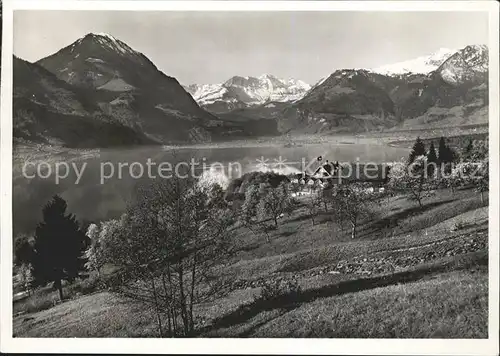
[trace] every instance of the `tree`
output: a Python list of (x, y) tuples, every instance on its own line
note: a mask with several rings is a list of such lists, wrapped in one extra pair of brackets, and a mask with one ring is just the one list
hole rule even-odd
[(225, 193), (223, 189), (219, 184), (215, 183), (213, 183), (206, 191), (209, 200), (208, 203), (211, 208), (220, 209), (222, 210), (228, 208), (228, 204), (226, 200), (225, 199)]
[(426, 153), (425, 146), (423, 142), (420, 138), (418, 136), (414, 144), (411, 152), (408, 159), (408, 164), (409, 164), (413, 163), (416, 157), (427, 154)]
[(19, 235), (14, 240), (14, 264), (17, 266), (21, 266), (26, 264), (30, 264), (33, 259), (33, 253), (34, 255), (33, 246), (33, 242), (28, 235)]
[(99, 226), (95, 224), (90, 224), (87, 231), (87, 235), (90, 240), (90, 244), (88, 248), (85, 252), (86, 263), (85, 266), (88, 270), (92, 270), (97, 271), (98, 275), (100, 275), (101, 269), (106, 262), (106, 258), (105, 254), (107, 250), (106, 245), (106, 240), (109, 239), (110, 232), (112, 229), (112, 224), (116, 221), (112, 220), (110, 221), (104, 222)]
[(245, 199), (241, 209), (240, 221), (241, 221), (243, 225), (249, 227), (257, 214), (257, 207), (259, 203), (260, 199), (260, 194), (259, 189), (257, 185), (250, 185), (245, 192)]
[(455, 185), (472, 185), (480, 193), (481, 199), (481, 203), (484, 204), (484, 193), (489, 190), (489, 159), (488, 140), (483, 141), (475, 141), (469, 153), (467, 158), (465, 158), (456, 166), (451, 175), (450, 181), (451, 179)]
[(389, 184), (389, 188), (394, 191), (409, 195), (409, 199), (416, 201), (421, 209), (423, 208), (423, 199), (432, 195), (433, 193), (431, 181), (425, 180), (425, 175), (427, 160), (426, 156), (418, 156), (412, 164), (406, 166), (403, 162), (393, 165), (390, 171)]
[(484, 158), (479, 164), (478, 169), (475, 176), (471, 177), (476, 187), (476, 190), (480, 192), (481, 199), (481, 203), (484, 204), (484, 193), (489, 191), (489, 162), (488, 158)]
[(58, 289), (60, 298), (63, 301), (62, 279), (72, 282), (84, 268), (83, 254), (86, 247), (86, 235), (80, 230), (79, 225), (74, 215), (66, 213), (67, 205), (66, 201), (57, 195), (42, 209), (43, 222), (39, 223), (36, 229), (34, 245), (34, 251), (32, 263), (33, 269), (33, 276), (36, 284), (44, 284), (50, 282), (54, 282), (54, 287)]
[(28, 296), (29, 295), (33, 284), (33, 278), (31, 265), (28, 263), (24, 263), (18, 267), (18, 275), (20, 284), (23, 286), (24, 290), (28, 292)]
[(447, 145), (444, 137), (441, 137), (439, 142), (438, 151), (438, 161), (441, 167), (442, 173), (450, 173), (452, 168), (450, 164), (457, 160), (457, 155), (455, 151)]
[(167, 180), (156, 180), (150, 185), (139, 190), (136, 201), (127, 207), (127, 211), (118, 223), (112, 241), (121, 242), (116, 246), (107, 243), (107, 261), (120, 268), (122, 279), (114, 286), (113, 290), (152, 307), (157, 316), (159, 336), (191, 336), (195, 330), (194, 305), (207, 300), (213, 296), (225, 286), (221, 279), (215, 278), (214, 267), (224, 262), (232, 250), (228, 232), (232, 219), (231, 210), (214, 203), (208, 189), (201, 189), (193, 180), (174, 177)]
[(312, 225), (315, 225), (315, 218), (318, 214), (322, 204), (323, 200), (322, 194), (323, 193), (319, 194), (318, 190), (314, 191), (306, 197), (305, 201), (312, 223)]
[(469, 161), (478, 161), (485, 160), (489, 159), (489, 141), (487, 137), (485, 140), (480, 140), (474, 141), (471, 153), (469, 159)]
[(472, 152), (474, 147), (473, 144), (473, 140), (471, 139), (469, 139), (467, 146), (464, 148), (462, 156), (464, 160), (470, 159), (469, 158)]
[(438, 161), (437, 155), (436, 154), (435, 147), (433, 142), (432, 141), (429, 150), (427, 154), (427, 173), (429, 177), (433, 176), (437, 167)]
[(445, 139), (444, 137), (440, 137), (438, 148), (438, 159), (440, 163), (447, 163), (448, 161), (448, 153), (446, 144)]
[(335, 187), (333, 194), (335, 197), (336, 206), (340, 213), (339, 215), (347, 218), (351, 226), (351, 238), (353, 239), (357, 237), (357, 228), (360, 222), (373, 214), (370, 204), (371, 202), (370, 195), (367, 190), (368, 186), (362, 183), (350, 183), (352, 184), (343, 185)]
[(258, 213), (258, 217), (261, 221), (265, 221), (268, 219), (272, 220), (274, 224), (274, 228), (278, 228), (278, 218), (286, 213), (290, 212), (292, 204), (290, 193), (287, 188), (285, 183), (283, 182), (276, 188), (270, 188), (268, 191), (260, 201), (257, 209)]

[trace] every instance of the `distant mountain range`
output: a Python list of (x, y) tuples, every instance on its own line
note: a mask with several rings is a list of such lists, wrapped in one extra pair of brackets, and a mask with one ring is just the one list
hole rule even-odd
[(431, 55), (371, 70), (340, 69), (311, 86), (302, 81), (293, 79), (280, 79), (268, 73), (259, 77), (234, 76), (222, 84), (197, 84), (182, 86), (176, 79), (161, 72), (147, 57), (110, 35), (91, 33), (34, 64), (14, 57), (14, 139), (73, 146), (98, 147), (122, 145), (202, 142), (287, 133), (317, 133), (358, 132), (399, 127), (416, 127), (432, 125), (461, 125), (487, 122), (488, 64), (488, 50), (486, 46), (468, 46), (457, 51), (442, 49)]
[[(435, 69), (427, 73), (415, 73), (411, 71), (401, 74), (385, 75), (366, 70), (338, 70), (317, 84), (301, 99), (293, 103), (283, 111), (278, 120), (280, 132), (302, 132), (313, 133), (324, 132), (331, 133), (368, 131), (395, 128), (423, 128), (483, 124), (488, 123), (488, 48), (483, 45), (471, 45), (455, 52), (441, 63), (434, 62)], [(426, 71), (430, 68), (427, 64)]]
[[(126, 44), (110, 35), (90, 33), (52, 55), (32, 64), (14, 57), (14, 137), (32, 141), (45, 142), (70, 146), (89, 146), (199, 142), (228, 139), (234, 136), (246, 136), (254, 134), (246, 128), (244, 123), (235, 123), (230, 120), (223, 121), (200, 107), (175, 78), (165, 75), (144, 55), (132, 49)], [(109, 127), (110, 135), (103, 134), (102, 125)]]
[(287, 102), (296, 100), (302, 98), (311, 87), (310, 85), (300, 80), (290, 79), (281, 79), (269, 74), (265, 74), (258, 77), (248, 77), (234, 76), (222, 84), (195, 84), (184, 87), (201, 106), (214, 113), (228, 112), (234, 109), (248, 107), (262, 104), (273, 101), (278, 102)]

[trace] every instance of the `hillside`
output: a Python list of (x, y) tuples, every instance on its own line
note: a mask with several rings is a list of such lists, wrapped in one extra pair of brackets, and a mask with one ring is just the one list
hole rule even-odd
[(488, 49), (484, 46), (467, 46), (450, 57), (437, 69), (420, 80), (411, 82), (412, 87), (411, 94), (404, 100), (398, 103), (403, 121), (403, 127), (414, 127), (475, 125), (488, 123)]
[(394, 122), (395, 114), (394, 104), (386, 91), (371, 80), (369, 72), (362, 70), (339, 70), (330, 75), (327, 79), (307, 93), (305, 97), (295, 103), (290, 107), (284, 110), (282, 117), (279, 122), (280, 132), (298, 131), (310, 133), (329, 132), (346, 132), (367, 131)]
[(136, 121), (147, 135), (163, 142), (181, 142), (206, 141), (212, 138), (207, 128), (213, 125), (218, 119), (200, 108), (192, 98), (173, 77), (169, 77), (160, 71), (156, 67), (147, 57), (131, 48), (126, 44), (110, 35), (90, 33), (52, 55), (36, 62), (53, 73), (59, 78), (77, 87), (93, 90), (96, 94), (94, 98), (103, 111), (129, 122)]
[[(354, 69), (337, 70), (313, 86), (296, 79), (283, 79), (267, 74), (257, 77), (234, 76), (224, 83), (183, 86), (174, 78), (163, 73), (143, 54), (110, 35), (91, 33), (34, 64), (19, 60), (14, 67), (15, 105), (15, 137), (36, 142), (52, 142), (73, 146), (96, 146), (162, 143), (195, 143), (284, 134), (314, 134), (357, 133), (378, 131), (485, 125), (488, 121), (488, 48), (483, 45), (472, 45), (456, 51), (442, 49), (430, 55), (372, 70)], [(67, 115), (76, 123), (68, 126)]]
[[(427, 337), (450, 338), (487, 338), (487, 275), (488, 253), (487, 207), (480, 203), (478, 194), (471, 190), (462, 190), (453, 195), (446, 189), (441, 189), (425, 205), (421, 211), (416, 211), (415, 204), (400, 196), (385, 198), (373, 205), (380, 215), (362, 222), (360, 239), (351, 239), (342, 224), (332, 218), (333, 210), (318, 212), (317, 223), (312, 223), (306, 199), (290, 216), (285, 215), (267, 241), (264, 232), (238, 228), (231, 232), (236, 246), (234, 255), (215, 271), (227, 287), (222, 295), (196, 305), (196, 337), (281, 337), (406, 338)], [(14, 303), (14, 332), (17, 337), (157, 337), (156, 317), (151, 309), (100, 287), (99, 278), (93, 277), (65, 287), (69, 298), (61, 303), (57, 302), (56, 292), (49, 288), (37, 290), (36, 294)], [(261, 298), (265, 289), (274, 292), (269, 299)], [(111, 271), (99, 276), (105, 281)], [(461, 223), (459, 231), (453, 228)]]
[(480, 125), (488, 122), (488, 48), (483, 45), (466, 46), (443, 60), (444, 52), (432, 60), (427, 57), (427, 67), (420, 70), (426, 72), (429, 68), (436, 68), (429, 73), (414, 73), (409, 71), (390, 75), (363, 70), (344, 69), (336, 71), (316, 84), (305, 96), (280, 113), (278, 125), (281, 132), (300, 133), (318, 133), (361, 132), (390, 129), (412, 129), (472, 125)]

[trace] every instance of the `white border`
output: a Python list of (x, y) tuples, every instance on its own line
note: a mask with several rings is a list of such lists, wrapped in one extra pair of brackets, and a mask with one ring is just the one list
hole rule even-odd
[[(1, 147), (0, 166), (1, 181), (0, 252), (2, 285), (0, 299), (1, 304), (0, 345), (2, 352), (105, 353), (194, 353), (223, 354), (231, 353), (262, 354), (369, 354), (386, 355), (401, 354), (494, 355), (499, 353), (498, 338), (499, 330), (498, 317), (499, 298), (498, 289), (499, 243), (498, 239), (499, 193), (498, 177), (499, 159), (499, 38), (499, 4), (495, 1), (368, 1), (364, 2), (296, 1), (167, 1), (79, 1), (3, 0), (3, 20), (1, 114)], [(440, 339), (246, 339), (123, 339), (102, 339), (12, 338), (12, 253), (12, 212), (11, 208), (12, 190), (12, 83), (13, 9), (68, 10), (125, 10), (206, 11), (484, 11), (489, 12), (489, 48), (490, 58), (489, 69), (490, 106), (489, 110), (490, 158), (491, 179), (490, 188), (489, 252), (489, 305), (490, 309), (489, 330), (489, 339), (480, 340)]]

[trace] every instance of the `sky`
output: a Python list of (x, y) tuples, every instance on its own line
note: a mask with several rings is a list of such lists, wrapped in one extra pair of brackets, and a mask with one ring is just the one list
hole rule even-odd
[(338, 69), (351, 68), (373, 68), (433, 53), (440, 48), (460, 49), (469, 44), (488, 44), (488, 14), (480, 12), (204, 12), (70, 11), (24, 10), (14, 12), (14, 54), (26, 60), (33, 62), (58, 51), (88, 33), (108, 33), (128, 44), (132, 48), (143, 53), (163, 72), (178, 79), (183, 84), (194, 84), (221, 83), (235, 75), (246, 76), (258, 76), (265, 73), (284, 78), (296, 78), (312, 84)]

